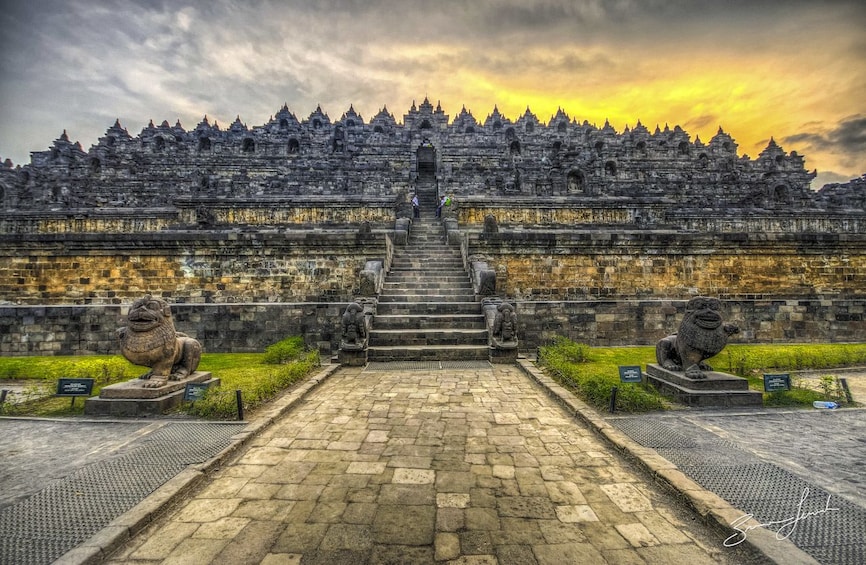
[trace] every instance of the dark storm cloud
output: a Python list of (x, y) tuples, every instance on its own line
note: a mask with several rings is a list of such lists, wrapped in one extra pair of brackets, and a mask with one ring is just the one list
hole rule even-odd
[(810, 131), (785, 137), (782, 143), (802, 147), (808, 151), (825, 151), (839, 154), (847, 161), (854, 161), (866, 151), (866, 116), (857, 115), (848, 117), (836, 124), (833, 128), (826, 131)]

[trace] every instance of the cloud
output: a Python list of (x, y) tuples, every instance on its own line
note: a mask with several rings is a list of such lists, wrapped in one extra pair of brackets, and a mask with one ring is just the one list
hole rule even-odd
[(863, 156), (866, 151), (866, 116), (858, 114), (844, 118), (828, 129), (823, 127), (819, 124), (812, 124), (813, 130), (787, 136), (782, 139), (782, 143), (802, 147), (806, 151), (813, 151), (823, 153), (829, 153), (840, 156), (842, 163), (851, 166), (863, 162)]
[(45, 150), (64, 128), (87, 149), (118, 117), (134, 136), (148, 121), (179, 120), (190, 129), (206, 114), (226, 126), (238, 115), (250, 126), (262, 124), (285, 103), (302, 119), (319, 105), (335, 119), (351, 105), (368, 120), (385, 104), (399, 121), (412, 102), (427, 95), (453, 117), (464, 103), (482, 121), (495, 105), (514, 120), (528, 107), (543, 121), (560, 107), (575, 118), (601, 124), (608, 117), (617, 129), (640, 120), (651, 129), (657, 123), (680, 124), (707, 141), (721, 124), (747, 148), (771, 135), (810, 149), (822, 168), (843, 171), (859, 164), (844, 165), (829, 152), (854, 151), (862, 130), (844, 118), (860, 111), (857, 95), (866, 81), (862, 63), (866, 7), (856, 0), (816, 4), (800, 0), (781, 3), (766, 0), (437, 0), (322, 0), (313, 3), (297, 0), (13, 0), (0, 14), (0, 155), (26, 164), (28, 152)]

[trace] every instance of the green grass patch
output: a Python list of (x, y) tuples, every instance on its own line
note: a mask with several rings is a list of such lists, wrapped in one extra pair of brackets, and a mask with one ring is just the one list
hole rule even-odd
[[(608, 409), (612, 387), (618, 387), (617, 409), (626, 412), (638, 412), (662, 409), (667, 405), (666, 400), (650, 386), (620, 382), (618, 368), (622, 365), (644, 365), (655, 362), (655, 347), (625, 347), (593, 348), (559, 337), (554, 343), (539, 349), (539, 363), (563, 384), (574, 390), (579, 397), (597, 409)], [(831, 369), (837, 367), (866, 366), (866, 344), (753, 345), (733, 344), (728, 346), (717, 356), (706, 361), (717, 370), (747, 378), (751, 389), (763, 391), (763, 373)], [(816, 388), (805, 380), (794, 377), (791, 391), (764, 393), (765, 406), (810, 406), (814, 400), (831, 400), (844, 403), (844, 396), (838, 387), (836, 378), (829, 374), (820, 380)]]
[(856, 366), (866, 366), (866, 344), (840, 344), (756, 345), (733, 344), (727, 346), (721, 353), (708, 361), (717, 369), (744, 377), (748, 377), (766, 372), (804, 370)]
[(665, 399), (650, 386), (634, 383), (621, 383), (618, 370), (619, 365), (644, 365), (655, 361), (655, 347), (615, 348), (593, 348), (575, 343), (565, 338), (559, 338), (552, 345), (540, 348), (539, 362), (561, 383), (574, 390), (579, 397), (597, 409), (608, 409), (610, 405), (611, 390), (615, 385), (618, 389), (616, 409), (625, 412), (643, 412), (662, 409), (667, 405)]
[(252, 410), (275, 397), (280, 393), (306, 377), (320, 366), (320, 359), (318, 351), (302, 351), (294, 357), (280, 364), (265, 363), (265, 354), (260, 354), (256, 363), (245, 363), (230, 367), (225, 367), (217, 374), (222, 379), (221, 386), (209, 389), (201, 400), (188, 404), (184, 410), (191, 415), (208, 419), (234, 419), (237, 415), (236, 391), (240, 390), (245, 411)]
[[(237, 413), (235, 390), (241, 390), (245, 410), (252, 410), (275, 397), (295, 383), (305, 378), (320, 366), (319, 351), (305, 351), (302, 339), (293, 337), (272, 346), (279, 354), (257, 353), (204, 353), (197, 370), (212, 372), (214, 377), (220, 378), (221, 384), (208, 391), (202, 400), (182, 405), (178, 412), (209, 419), (234, 419)], [(16, 404), (6, 403), (0, 406), (0, 415), (34, 416), (45, 417), (83, 415), (84, 399), (79, 397), (73, 402), (68, 397), (54, 397), (58, 378), (95, 378), (93, 394), (98, 395), (102, 387), (135, 378), (147, 372), (148, 368), (133, 365), (120, 355), (112, 356), (39, 357), (13, 358), (0, 357), (0, 378), (25, 382), (24, 401)]]

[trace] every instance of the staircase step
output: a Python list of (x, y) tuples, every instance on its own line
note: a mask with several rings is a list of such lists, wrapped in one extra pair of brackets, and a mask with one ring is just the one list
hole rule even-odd
[(453, 302), (449, 303), (437, 302), (379, 302), (377, 309), (377, 315), (374, 319), (374, 328), (375, 326), (375, 320), (380, 315), (430, 315), (459, 314), (468, 314), (481, 315), (482, 313), (480, 302)]
[(415, 360), (487, 360), (489, 356), (489, 347), (477, 345), (462, 345), (428, 346), (422, 346), (368, 347), (368, 362)]
[(379, 295), (379, 304), (388, 303), (402, 303), (435, 302), (439, 303), (448, 302), (470, 302), (476, 295), (467, 292), (463, 294), (397, 294)]
[(393, 315), (377, 314), (374, 320), (374, 329), (391, 329), (395, 330), (404, 329), (442, 328), (463, 329), (486, 329), (486, 322), (483, 314), (422, 314), (418, 315), (404, 314)]
[(372, 329), (369, 335), (369, 346), (408, 346), (429, 345), (433, 346), (448, 345), (487, 345), (487, 329), (467, 329), (431, 328), (429, 329), (398, 329), (394, 330)]
[(433, 217), (433, 209), (438, 201), (437, 188), (434, 182), (419, 182), (416, 191), (422, 206), (422, 218), (413, 219), (409, 232), (408, 245), (395, 247), (390, 267), (385, 278), (369, 338), (368, 361), (488, 360), (489, 354), (487, 326), (480, 304), (476, 299), (460, 250), (446, 242), (446, 233), (441, 220)]
[(412, 281), (408, 280), (404, 281), (385, 282), (381, 294), (386, 295), (410, 293), (411, 294), (441, 294), (457, 292), (465, 294), (472, 293), (472, 285), (470, 281), (456, 281), (440, 282), (426, 281), (422, 278)]

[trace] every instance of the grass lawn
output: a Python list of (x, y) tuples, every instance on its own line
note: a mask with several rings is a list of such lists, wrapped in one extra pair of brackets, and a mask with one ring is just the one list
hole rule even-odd
[[(728, 346), (717, 356), (707, 361), (714, 369), (747, 378), (751, 389), (763, 391), (763, 373), (774, 373), (804, 370), (827, 370), (828, 375), (820, 380), (817, 391), (804, 380), (793, 377), (791, 391), (764, 394), (764, 405), (769, 406), (811, 406), (812, 401), (830, 399), (844, 404), (844, 396), (837, 388), (836, 379), (831, 376), (833, 368), (856, 366), (866, 366), (866, 344), (751, 345), (733, 344)], [(593, 348), (562, 338), (551, 345), (540, 348), (540, 364), (554, 377), (591, 405), (601, 410), (609, 407), (611, 387), (618, 386), (617, 411), (636, 412), (663, 409), (670, 404), (649, 385), (620, 383), (618, 367), (622, 365), (644, 365), (655, 362), (655, 346)]]
[[(205, 398), (192, 404), (183, 405), (177, 412), (208, 419), (233, 419), (237, 414), (235, 390), (242, 390), (245, 411), (252, 410), (275, 397), (312, 373), (321, 365), (317, 351), (309, 352), (298, 346), (299, 338), (290, 338), (270, 347), (265, 353), (239, 353), (235, 354), (207, 353), (203, 354), (198, 370), (211, 372), (221, 380), (221, 385), (208, 391)], [(49, 417), (83, 415), (84, 399), (79, 397), (73, 404), (70, 398), (50, 396), (56, 391), (57, 378), (95, 378), (93, 394), (97, 395), (103, 386), (135, 378), (146, 372), (146, 368), (133, 365), (120, 355), (109, 356), (99, 356), (0, 358), (0, 379), (11, 379), (25, 384), (24, 401), (16, 404), (6, 403), (0, 406), (0, 414), (4, 415)], [(276, 356), (272, 353), (281, 343), (282, 348)]]

